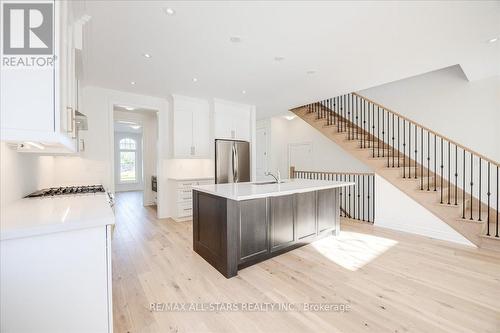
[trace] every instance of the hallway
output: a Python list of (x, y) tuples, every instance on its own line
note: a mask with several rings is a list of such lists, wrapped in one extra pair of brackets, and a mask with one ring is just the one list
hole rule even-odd
[[(375, 227), (365, 224), (344, 221), (342, 234), (338, 239), (328, 238), (242, 270), (237, 277), (227, 280), (192, 250), (192, 222), (177, 223), (169, 219), (157, 219), (155, 210), (150, 207), (143, 207), (140, 192), (122, 192), (116, 196), (116, 227), (113, 238), (113, 307), (115, 332), (382, 332), (499, 332), (500, 325), (500, 254)], [(213, 312), (199, 310), (194, 312), (178, 311), (150, 311), (150, 304), (173, 302), (203, 305), (205, 303), (226, 303), (234, 305), (279, 303), (302, 307), (312, 303), (334, 304), (346, 311), (274, 311), (262, 312), (255, 308), (249, 312), (229, 310)]]

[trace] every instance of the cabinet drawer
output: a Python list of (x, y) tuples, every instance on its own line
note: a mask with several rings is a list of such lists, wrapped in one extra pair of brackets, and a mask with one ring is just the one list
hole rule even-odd
[(181, 202), (189, 200), (192, 200), (192, 190), (190, 189), (177, 189), (177, 202)]
[(177, 208), (177, 217), (185, 217), (192, 216), (192, 202), (184, 202), (182, 203), (178, 203)]

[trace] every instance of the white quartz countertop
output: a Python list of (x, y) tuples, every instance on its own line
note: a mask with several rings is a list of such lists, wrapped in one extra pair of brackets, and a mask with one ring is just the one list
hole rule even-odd
[(244, 183), (213, 184), (207, 185), (193, 186), (193, 190), (195, 190), (237, 201), (260, 198), (280, 196), (297, 193), (301, 193), (320, 190), (342, 187), (353, 185), (355, 183), (351, 182), (329, 181), (317, 180), (291, 179), (293, 180), (284, 180), (284, 182), (279, 184), (270, 184)]
[(27, 198), (18, 200), (2, 209), (0, 225), (0, 239), (4, 240), (16, 238), (28, 237), (45, 234), (114, 224), (114, 214), (112, 209), (109, 204), (107, 194), (103, 193), (98, 194), (76, 195), (47, 197), (37, 198)]

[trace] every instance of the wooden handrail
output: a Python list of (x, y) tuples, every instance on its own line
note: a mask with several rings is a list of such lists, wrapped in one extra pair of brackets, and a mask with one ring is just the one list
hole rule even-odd
[(299, 172), (307, 173), (322, 174), (337, 174), (356, 175), (375, 175), (375, 173), (373, 172), (348, 172), (328, 171), (316, 171), (300, 170), (296, 170), (294, 166), (290, 166), (290, 177)]
[(469, 148), (464, 146), (449, 138), (432, 130), (431, 129), (416, 122), (404, 116), (399, 113), (392, 110), (366, 97), (355, 92), (351, 93), (367, 101), (372, 104), (381, 108), (388, 112), (392, 113), (405, 120), (419, 127), (424, 129), (424, 130), (437, 136), (464, 150), (469, 152), (478, 157), (495, 165), (500, 165), (500, 163), (489, 158)]

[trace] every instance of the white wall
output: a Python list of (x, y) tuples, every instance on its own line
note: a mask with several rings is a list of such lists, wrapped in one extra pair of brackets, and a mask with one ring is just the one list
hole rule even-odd
[(8, 204), (44, 187), (51, 186), (54, 174), (54, 157), (50, 156), (40, 156), (24, 153), (19, 153), (9, 147), (7, 143), (1, 141), (0, 146), (0, 210), (3, 210)]
[[(347, 153), (340, 147), (304, 121), (298, 117), (288, 121), (282, 116), (258, 121), (258, 126), (267, 126), (270, 130), (269, 164), (272, 172), (279, 168), (282, 174), (288, 175), (288, 143), (311, 142), (313, 146), (312, 159), (313, 171), (368, 172), (372, 171), (368, 167)], [(377, 175), (375, 187), (375, 225), (392, 229), (423, 235), (429, 237), (470, 245), (470, 242), (442, 221), (437, 218), (424, 208), (395, 187)]]
[(485, 79), (471, 82), (467, 80), (459, 65), (367, 89), (358, 93), (433, 130), (467, 147), (496, 161), (500, 161), (500, 101), (500, 75)]
[(267, 126), (269, 133), (269, 159), (268, 163), (270, 172), (274, 173), (279, 170), (283, 178), (287, 178), (289, 171), (289, 155), (288, 150), (290, 144), (303, 143), (312, 143), (312, 160), (309, 164), (314, 165), (314, 171), (356, 171), (360, 172), (369, 171), (369, 168), (354, 158), (347, 154), (339, 147), (333, 144), (329, 139), (306, 123), (301, 119), (297, 117), (290, 120), (280, 116), (258, 121), (257, 126)]

